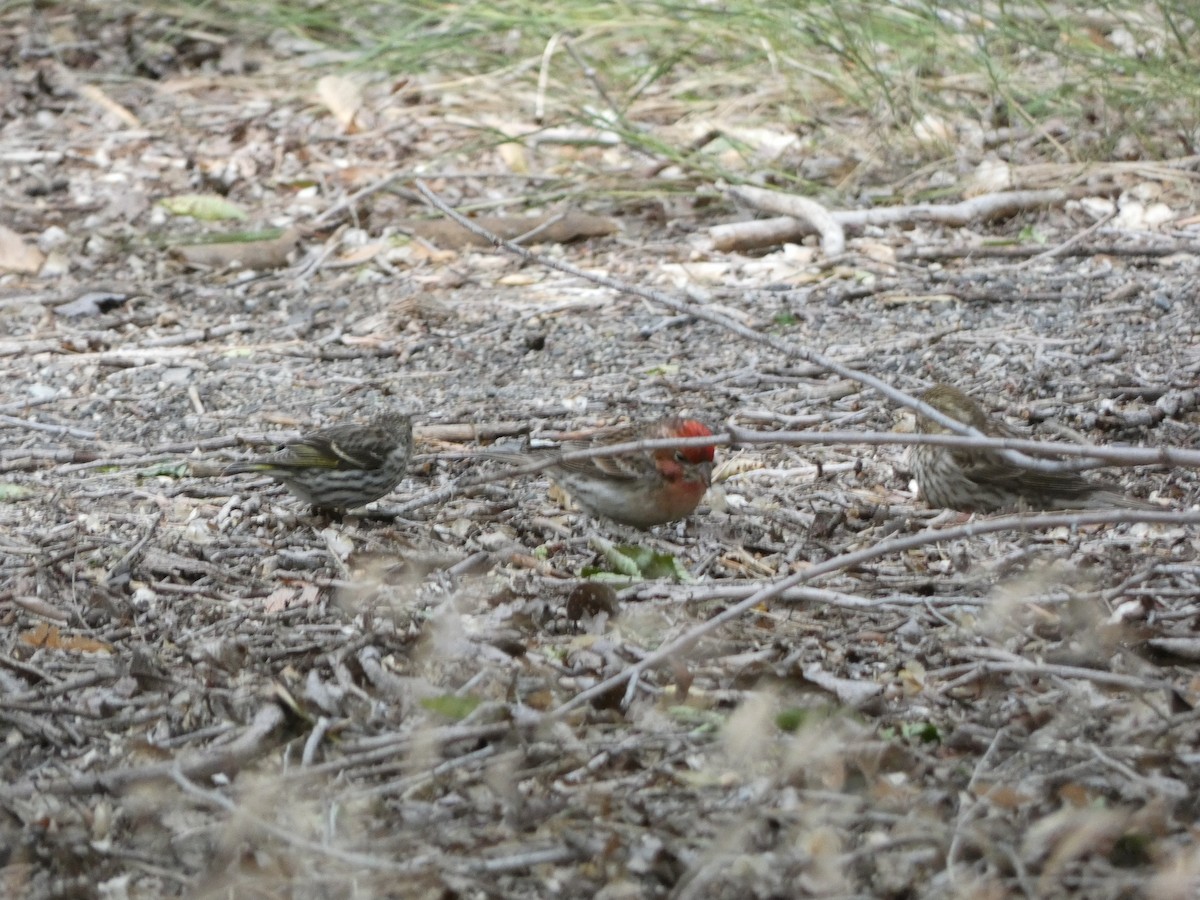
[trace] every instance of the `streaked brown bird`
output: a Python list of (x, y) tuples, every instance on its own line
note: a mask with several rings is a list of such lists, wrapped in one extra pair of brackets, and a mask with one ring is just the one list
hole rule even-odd
[(412, 450), (412, 424), (410, 416), (394, 412), (386, 412), (367, 425), (339, 425), (312, 432), (284, 445), (273, 455), (252, 461), (233, 463), (224, 469), (225, 474), (254, 473), (265, 474), (283, 484), (295, 495), (318, 511), (338, 513), (370, 503), (391, 491), (404, 478)]
[[(974, 512), (988, 512), (1017, 509), (1058, 510), (1129, 508), (1152, 510), (1160, 508), (1126, 496), (1115, 483), (1089, 480), (1076, 473), (1051, 473), (1036, 471), (1010, 463), (999, 451), (914, 444), (908, 458), (922, 498), (929, 506)], [(920, 399), (951, 418), (973, 427), (988, 437), (1017, 438), (1018, 434), (988, 416), (978, 404), (957, 388), (939, 383), (921, 394)], [(917, 431), (924, 434), (953, 434), (950, 430), (918, 414)]]

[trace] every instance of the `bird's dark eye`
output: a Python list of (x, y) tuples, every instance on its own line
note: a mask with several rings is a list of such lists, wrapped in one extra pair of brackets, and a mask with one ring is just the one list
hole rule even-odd
[(676, 462), (684, 463), (688, 461), (684, 450), (676, 450), (674, 454), (674, 458)]

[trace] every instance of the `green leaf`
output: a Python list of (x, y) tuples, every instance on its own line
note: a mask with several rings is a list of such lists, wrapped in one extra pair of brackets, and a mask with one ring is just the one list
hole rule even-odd
[(606, 557), (616, 570), (624, 574), (635, 576), (643, 575), (646, 567), (652, 563), (653, 553), (647, 548), (635, 545), (621, 545), (612, 547), (612, 552)]
[(618, 579), (648, 580), (669, 579), (679, 582), (689, 582), (693, 580), (689, 572), (682, 566), (674, 555), (656, 552), (647, 547), (639, 545), (615, 545), (601, 537), (593, 537), (591, 544), (601, 555), (603, 564), (608, 567), (594, 566), (585, 567), (582, 572), (584, 577), (610, 582)]
[(790, 708), (779, 712), (776, 716), (776, 725), (780, 730), (791, 733), (797, 731), (806, 721), (809, 715), (809, 711), (801, 708)]
[(159, 201), (162, 206), (174, 215), (188, 216), (200, 220), (214, 221), (223, 220), (242, 220), (247, 218), (246, 213), (237, 205), (219, 196), (211, 195), (188, 194), (165, 198)]
[(1151, 864), (1153, 860), (1151, 852), (1153, 848), (1153, 839), (1150, 835), (1133, 832), (1127, 832), (1118, 838), (1114, 844), (1109, 854), (1109, 861), (1118, 868), (1134, 868)]
[(714, 732), (720, 729), (726, 722), (726, 717), (721, 713), (711, 710), (700, 709), (685, 705), (677, 705), (669, 708), (668, 712), (672, 718), (701, 732)]
[(681, 367), (677, 364), (661, 364), (645, 370), (647, 375), (656, 376), (668, 376), (677, 375)]
[[(647, 579), (668, 579), (685, 583), (693, 581), (692, 577), (674, 555), (666, 553), (649, 552), (649, 556), (640, 565), (642, 576)], [(643, 548), (638, 548), (644, 552), (648, 552)]]
[(479, 698), (468, 695), (464, 696), (453, 694), (448, 694), (422, 699), (420, 702), (421, 706), (433, 712), (455, 721), (463, 719), (477, 708), (481, 702)]
[(7, 502), (21, 500), (34, 496), (35, 492), (33, 488), (12, 483), (0, 483), (0, 502)]
[(637, 563), (610, 541), (598, 536), (593, 536), (590, 541), (591, 546), (601, 554), (603, 563), (607, 565), (608, 569), (597, 569), (594, 574), (599, 574), (606, 571), (613, 572), (628, 578), (639, 578), (641, 573)]
[(940, 732), (936, 726), (931, 723), (926, 722), (924, 723), (904, 723), (901, 727), (901, 736), (908, 738), (915, 738), (925, 743), (937, 742), (941, 740)]

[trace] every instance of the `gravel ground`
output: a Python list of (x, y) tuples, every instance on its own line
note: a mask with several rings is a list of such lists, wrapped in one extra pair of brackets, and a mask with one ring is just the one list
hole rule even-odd
[[(377, 110), (376, 129), (351, 137), (297, 94), (240, 78), (97, 82), (138, 121), (119, 124), (53, 67), (17, 63), (0, 134), (9, 229), (48, 255), (43, 270), (0, 280), (0, 486), (0, 878), (7, 896), (584, 897), (1191, 897), (1197, 885), (1199, 542), (1195, 525), (1131, 523), (956, 537), (844, 567), (744, 614), (632, 682), (554, 718), (546, 714), (777, 578), (933, 525), (952, 529), (966, 517), (926, 508), (910, 492), (903, 447), (750, 445), (720, 450), (718, 482), (695, 517), (636, 537), (688, 576), (615, 585), (582, 577), (631, 533), (580, 516), (541, 477), (498, 479), (425, 506), (422, 497), (497, 466), (465, 458), (484, 444), (552, 440), (573, 431), (674, 413), (761, 429), (888, 431), (906, 418), (871, 390), (717, 326), (488, 249), (402, 240), (393, 222), (424, 213), (408, 194), (380, 191), (318, 223), (348, 192), (437, 155), (427, 180), (453, 204), (520, 196), (520, 181), (446, 173), (495, 170), (492, 151), (470, 150), (436, 92), (414, 105)], [(705, 250), (704, 228), (739, 214), (700, 203), (664, 209), (593, 204), (621, 233), (537, 249), (573, 265), (700, 302), (748, 327), (821, 352), (912, 392), (948, 380), (1029, 436), (1195, 449), (1200, 446), (1195, 231), (1144, 233), (1112, 225), (1063, 254), (1015, 261), (987, 255), (987, 241), (1016, 241), (1031, 226), (1061, 242), (1090, 224), (1079, 207), (1045, 210), (972, 231), (900, 227), (852, 238), (846, 258), (827, 262), (807, 246), (742, 257)], [(220, 475), (221, 466), (312, 426), (365, 420), (386, 406), (415, 412), (419, 454), (400, 488), (365, 515), (315, 517), (266, 479)], [(254, 224), (301, 228), (289, 262), (263, 269), (196, 269), (166, 249), (202, 227), (166, 214), (157, 199), (218, 190), (254, 211)], [(1194, 470), (1118, 471), (1130, 492), (1170, 510), (1195, 510), (1200, 492)], [(940, 262), (905, 257), (913, 248), (946, 250)]]

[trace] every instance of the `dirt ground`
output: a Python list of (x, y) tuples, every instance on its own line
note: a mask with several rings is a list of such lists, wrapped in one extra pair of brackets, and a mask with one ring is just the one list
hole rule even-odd
[[(728, 330), (490, 249), (408, 239), (397, 222), (429, 212), (394, 176), (420, 175), (451, 204), (516, 214), (580, 210), (615, 222), (619, 233), (536, 247), (548, 257), (703, 304), (755, 330), (823, 353), (910, 391), (949, 380), (1030, 436), (1156, 447), (1200, 448), (1196, 227), (1139, 228), (1116, 221), (1048, 254), (1094, 224), (1085, 202), (1038, 210), (976, 228), (890, 227), (852, 235), (847, 253), (831, 261), (809, 243), (745, 255), (712, 251), (705, 230), (747, 216), (683, 178), (653, 200), (565, 199), (584, 170), (648, 192), (647, 162), (601, 142), (494, 147), (462, 102), (474, 88), (369, 86), (353, 129), (313, 98), (315, 78), (266, 45), (176, 59), (155, 79), (129, 70), (112, 22), (96, 24), (87, 47), (54, 57), (33, 52), (47, 36), (10, 16), (0, 137), (6, 227), (43, 259), (0, 280), (0, 894), (15, 897), (887, 897), (1192, 897), (1200, 884), (1199, 533), (1187, 521), (1006, 532), (946, 540), (837, 570), (752, 610), (615, 691), (556, 716), (555, 709), (772, 581), (848, 552), (965, 518), (926, 507), (911, 494), (903, 447), (754, 445), (720, 450), (718, 482), (696, 516), (637, 537), (689, 576), (596, 587), (581, 574), (630, 534), (573, 512), (541, 477), (494, 481), (426, 506), (415, 501), (492, 466), (463, 458), (477, 447), (676, 413), (756, 429), (891, 431), (905, 417), (874, 392)], [(220, 466), (311, 426), (366, 420), (385, 406), (414, 412), (419, 454), (402, 485), (367, 515), (321, 519), (264, 478), (220, 476)], [(189, 265), (175, 248), (205, 231), (299, 228), (290, 257), (263, 268)], [(1114, 168), (1108, 197), (1153, 195), (1186, 213), (1198, 173), (1194, 165)], [(1131, 493), (1182, 514), (1200, 501), (1192, 469), (1116, 471)], [(218, 194), (248, 210), (248, 222), (205, 223), (166, 212), (160, 199)], [(523, 85), (503, 85), (515, 120), (529, 115)]]

